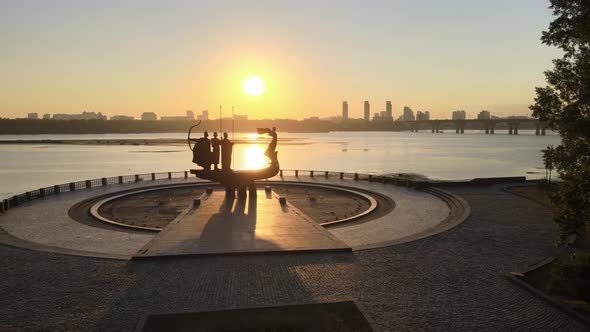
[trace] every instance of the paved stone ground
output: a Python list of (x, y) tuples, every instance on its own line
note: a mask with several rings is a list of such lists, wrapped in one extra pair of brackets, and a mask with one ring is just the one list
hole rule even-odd
[[(147, 244), (153, 237), (154, 233), (136, 232), (124, 232), (118, 227), (75, 222), (67, 213), (72, 206), (86, 199), (127, 190), (139, 189), (155, 185), (193, 184), (199, 182), (195, 178), (151, 181), (142, 181), (138, 183), (129, 183), (69, 192), (32, 201), (0, 215), (0, 243), (4, 232), (9, 233), (12, 237), (48, 247), (47, 251), (62, 253), (75, 251), (91, 256), (129, 258)], [(427, 231), (438, 232), (440, 224), (449, 214), (449, 207), (444, 201), (428, 193), (394, 185), (363, 181), (341, 180), (335, 177), (327, 179), (320, 177), (313, 178), (307, 177), (275, 177), (274, 180), (281, 180), (346, 186), (378, 193), (391, 199), (397, 204), (393, 211), (362, 223), (350, 222), (332, 226), (327, 229), (339, 239), (354, 249), (378, 245), (385, 242), (396, 241), (407, 241), (408, 238)]]
[(132, 330), (141, 313), (167, 312), (330, 301), (356, 299), (383, 330), (443, 330), (447, 331), (504, 330), (583, 331), (584, 327), (570, 317), (508, 281), (502, 274), (509, 271), (522, 269), (550, 255), (555, 232), (548, 210), (538, 204), (502, 191), (497, 187), (458, 187), (450, 190), (466, 199), (472, 208), (472, 216), (462, 224), (446, 232), (420, 240), (390, 247), (346, 253), (204, 258), (190, 258), (132, 262), (69, 256), (2, 247), (0, 251), (2, 274), (0, 281), (0, 330), (82, 330), (119, 331)]

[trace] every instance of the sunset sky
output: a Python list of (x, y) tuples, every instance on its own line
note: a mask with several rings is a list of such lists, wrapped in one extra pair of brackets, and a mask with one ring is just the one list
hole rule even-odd
[[(24, 117), (28, 112), (49, 113), (79, 113), (85, 110), (111, 115), (122, 114), (138, 116), (146, 110), (162, 115), (181, 115), (189, 109), (198, 114), (203, 109), (215, 110), (221, 103), (228, 110), (233, 105), (251, 118), (297, 118), (340, 115), (342, 100), (348, 100), (351, 117), (361, 117), (363, 100), (370, 100), (373, 112), (384, 110), (386, 100), (392, 100), (396, 118), (405, 104), (416, 110), (430, 111), (433, 118), (447, 118), (452, 110), (465, 109), (472, 117), (483, 108), (503, 115), (530, 114), (527, 107), (533, 101), (534, 87), (543, 84), (543, 71), (551, 68), (551, 59), (558, 56), (557, 51), (540, 44), (539, 37), (552, 19), (547, 0), (379, 0), (353, 1), (341, 0), (257, 1), (149, 1), (94, 1), (0, 0), (0, 117)], [(266, 89), (259, 97), (249, 96), (242, 91), (242, 80), (253, 75), (264, 78)]]

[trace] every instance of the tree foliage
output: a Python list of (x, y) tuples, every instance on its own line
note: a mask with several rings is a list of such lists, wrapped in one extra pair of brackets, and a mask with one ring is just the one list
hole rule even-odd
[(557, 209), (555, 219), (560, 228), (562, 240), (569, 234), (590, 221), (590, 0), (550, 0), (554, 18), (547, 31), (543, 32), (541, 40), (544, 44), (560, 48), (563, 52), (563, 57), (553, 61), (554, 68), (545, 72), (547, 86), (536, 88), (535, 104), (530, 107), (534, 116), (540, 119), (550, 128), (558, 131), (562, 139), (561, 144), (555, 148), (552, 154), (552, 162), (561, 179), (558, 192), (551, 197)]

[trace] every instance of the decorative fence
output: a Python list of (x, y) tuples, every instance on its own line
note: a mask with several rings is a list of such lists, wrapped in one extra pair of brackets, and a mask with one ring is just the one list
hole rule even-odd
[[(176, 172), (153, 173), (129, 175), (110, 177), (80, 181), (46, 187), (16, 195), (8, 199), (4, 199), (0, 205), (0, 213), (17, 206), (22, 203), (52, 195), (57, 195), (61, 193), (88, 189), (116, 184), (120, 184), (136, 182), (165, 180), (187, 178), (191, 175), (189, 171), (174, 171)], [(368, 174), (344, 172), (309, 170), (280, 170), (279, 176), (286, 176), (318, 178), (337, 178), (344, 180), (364, 181), (385, 183), (402, 186), (411, 187), (419, 189), (428, 186), (430, 182), (426, 180), (418, 180), (395, 176), (387, 176)]]

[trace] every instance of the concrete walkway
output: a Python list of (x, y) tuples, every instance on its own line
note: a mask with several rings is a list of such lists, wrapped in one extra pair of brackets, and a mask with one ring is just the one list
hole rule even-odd
[(172, 256), (193, 256), (266, 253), (318, 252), (323, 251), (351, 251), (351, 249), (315, 222), (300, 213), (295, 213), (292, 206), (280, 204), (277, 195), (273, 193), (266, 194), (264, 190), (258, 190), (257, 195), (227, 200), (223, 191), (216, 191), (209, 195), (204, 195), (200, 206), (187, 209), (158, 234), (135, 255), (133, 259), (150, 258), (166, 258)]
[(585, 331), (584, 326), (550, 305), (507, 280), (502, 274), (532, 265), (551, 254), (556, 233), (549, 210), (533, 202), (502, 191), (498, 187), (469, 186), (453, 188), (452, 192), (465, 198), (472, 207), (472, 215), (467, 221), (448, 231), (424, 239), (395, 246), (343, 254), (338, 253), (172, 259), (164, 261), (120, 261), (63, 255), (4, 247), (0, 249), (1, 276), (0, 281), (0, 330), (132, 331), (142, 313), (214, 310), (228, 308), (336, 301), (355, 299), (361, 304), (378, 326), (388, 331)]
[[(443, 222), (450, 212), (449, 206), (443, 201), (437, 197), (427, 193), (408, 188), (375, 182), (343, 180), (333, 177), (327, 179), (319, 176), (314, 178), (306, 177), (292, 177), (274, 178), (270, 180), (278, 180), (347, 186), (366, 190), (380, 194), (391, 199), (395, 202), (395, 209), (388, 214), (365, 223), (344, 223), (340, 225), (329, 227), (328, 230), (338, 238), (353, 248), (354, 250), (394, 243), (401, 243), (417, 239), (412, 235), (421, 234), (428, 236), (434, 234), (438, 226)], [(427, 230), (435, 230), (429, 234)]]
[(74, 205), (80, 202), (91, 198), (116, 192), (166, 184), (185, 183), (194, 183), (196, 179), (175, 179), (171, 180), (145, 181), (132, 183), (119, 184), (96, 188), (79, 190), (74, 192), (66, 192), (25, 203), (0, 215), (0, 226), (8, 235), (27, 242), (37, 250), (42, 250), (80, 255), (97, 256), (120, 258), (129, 258), (153, 238), (154, 234), (116, 231), (112, 229), (95, 227), (80, 223), (70, 218), (68, 211)]

